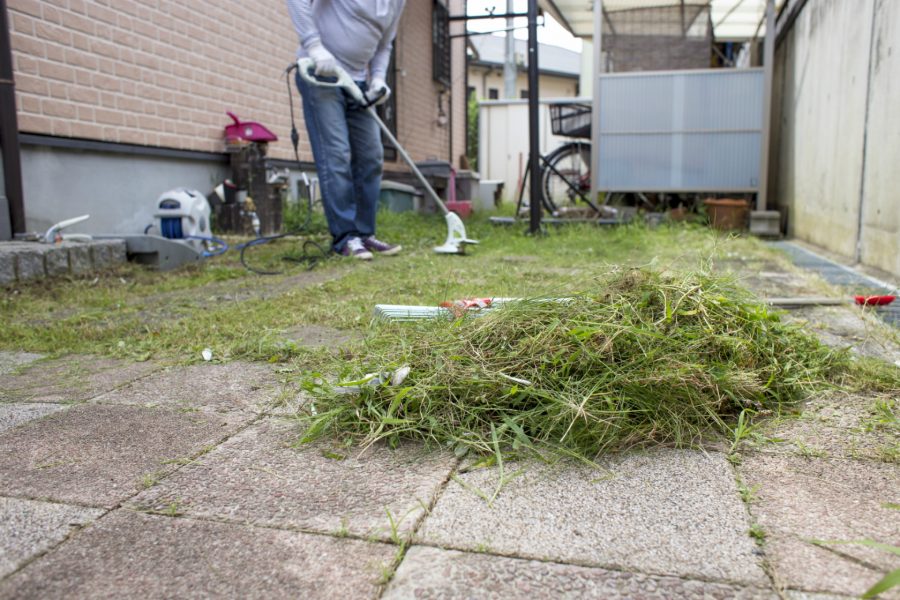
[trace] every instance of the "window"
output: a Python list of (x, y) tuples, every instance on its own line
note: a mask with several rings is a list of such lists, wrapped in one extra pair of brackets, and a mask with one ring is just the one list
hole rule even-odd
[(528, 99), (529, 97), (529, 92), (527, 89), (523, 89), (521, 90), (520, 91), (520, 99)]
[(499, 92), (498, 88), (489, 88), (488, 91), (488, 97), (490, 100), (494, 100), (499, 99)]
[(446, 6), (439, 0), (434, 0), (433, 6), (432, 23), (433, 67), (433, 80), (450, 88), (451, 82), (451, 42), (449, 28), (449, 12)]

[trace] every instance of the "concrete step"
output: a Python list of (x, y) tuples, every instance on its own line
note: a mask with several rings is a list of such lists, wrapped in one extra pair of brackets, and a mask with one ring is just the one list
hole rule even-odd
[(34, 242), (0, 242), (0, 285), (9, 285), (14, 283), (68, 275), (79, 275), (104, 270), (126, 261), (126, 243), (121, 240), (97, 240), (89, 242), (63, 242), (55, 244), (45, 244)]

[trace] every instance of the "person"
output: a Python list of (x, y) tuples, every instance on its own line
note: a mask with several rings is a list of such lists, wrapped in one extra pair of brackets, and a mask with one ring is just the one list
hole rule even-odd
[[(399, 253), (402, 247), (378, 240), (375, 236), (375, 222), (383, 168), (383, 150), (379, 126), (373, 117), (339, 88), (315, 86), (297, 75), (297, 85), (301, 95), (304, 117), (317, 169), (323, 201), (334, 250), (342, 255), (370, 261), (375, 254), (392, 255)], [(310, 57), (315, 64), (315, 76), (324, 78), (335, 76), (338, 65), (346, 71), (369, 99), (391, 94), (385, 81), (394, 40), (405, 0), (287, 0), (289, 12), (300, 41), (298, 57)]]

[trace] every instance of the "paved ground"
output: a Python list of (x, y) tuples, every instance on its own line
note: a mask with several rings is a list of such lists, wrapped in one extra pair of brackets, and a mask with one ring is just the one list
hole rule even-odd
[[(600, 471), (577, 465), (518, 464), (506, 469), (524, 469), (490, 505), (480, 496), (493, 494), (498, 474), (493, 469), (465, 471), (454, 457), (407, 443), (396, 450), (376, 446), (363, 452), (327, 442), (297, 447), (298, 427), (288, 416), (298, 396), (269, 365), (234, 363), (171, 368), (81, 355), (49, 360), (26, 352), (0, 355), (0, 598), (160, 597), (425, 598), (781, 598), (817, 600), (856, 597), (897, 564), (894, 555), (858, 545), (818, 545), (813, 541), (873, 539), (900, 546), (900, 451), (895, 431), (876, 426), (878, 397), (828, 393), (813, 399), (797, 417), (765, 423), (735, 460), (722, 451), (662, 450), (609, 457)], [(897, 361), (897, 347), (872, 341), (873, 321), (852, 307), (797, 314), (827, 341)], [(755, 274), (746, 282), (763, 293), (803, 292), (814, 283), (770, 265), (734, 258), (737, 269)], [(288, 334), (314, 342), (324, 332), (300, 330)]]

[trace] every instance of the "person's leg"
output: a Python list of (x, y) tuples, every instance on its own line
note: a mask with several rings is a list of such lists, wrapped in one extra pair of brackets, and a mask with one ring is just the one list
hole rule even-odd
[[(383, 150), (380, 129), (374, 118), (365, 110), (349, 110), (347, 114), (347, 122), (351, 152), (351, 165), (354, 190), (356, 201), (355, 229), (358, 236), (364, 239), (374, 235), (376, 218), (383, 168)], [(360, 88), (365, 90), (364, 83)]]
[(351, 153), (350, 135), (348, 127), (348, 111), (346, 97), (340, 89), (312, 85), (297, 76), (297, 85), (301, 95), (306, 127), (312, 148), (323, 201), (323, 205), (336, 252), (341, 252), (348, 238), (357, 236), (357, 214)]

